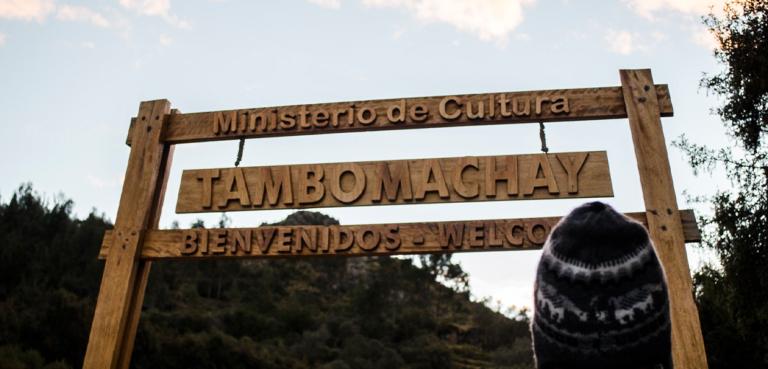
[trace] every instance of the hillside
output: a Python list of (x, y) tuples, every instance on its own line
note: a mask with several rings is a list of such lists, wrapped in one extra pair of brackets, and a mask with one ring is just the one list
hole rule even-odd
[[(448, 256), (430, 256), (411, 259), (383, 258), (341, 258), (274, 260), (153, 262), (132, 360), (133, 368), (448, 368), (533, 368), (528, 320), (523, 313), (511, 319), (479, 302), (470, 301), (469, 278)], [(25, 185), (6, 204), (0, 204), (0, 368), (81, 368), (104, 263), (95, 259), (104, 233), (112, 224), (94, 212), (84, 220), (72, 219), (70, 200), (47, 203)], [(335, 219), (315, 212), (296, 212), (278, 224), (339, 224)], [(192, 227), (205, 226), (200, 221)]]

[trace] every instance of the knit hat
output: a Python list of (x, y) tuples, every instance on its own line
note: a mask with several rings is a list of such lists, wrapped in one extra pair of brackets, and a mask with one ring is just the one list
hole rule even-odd
[(671, 328), (667, 287), (663, 270), (646, 230), (641, 224), (617, 212), (609, 206), (599, 202), (591, 202), (576, 208), (553, 229), (544, 246), (534, 289), (535, 303), (532, 330), (537, 369), (564, 368), (587, 368), (594, 369), (652, 367), (662, 363), (664, 369), (672, 369)]

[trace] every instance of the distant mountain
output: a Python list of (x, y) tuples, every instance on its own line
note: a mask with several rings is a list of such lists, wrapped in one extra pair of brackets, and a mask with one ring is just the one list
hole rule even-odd
[[(153, 263), (132, 358), (133, 368), (533, 368), (528, 318), (521, 312), (511, 319), (481, 303), (469, 301), (468, 276), (446, 254), (405, 259), (383, 257), (255, 260), (166, 261)], [(72, 219), (70, 200), (48, 204), (27, 185), (20, 188), (8, 204), (0, 204), (0, 368), (81, 368), (103, 269), (103, 262), (96, 259), (104, 232), (112, 227), (106, 219), (93, 213), (83, 220)], [(338, 220), (317, 212), (300, 211), (273, 225), (338, 225)]]

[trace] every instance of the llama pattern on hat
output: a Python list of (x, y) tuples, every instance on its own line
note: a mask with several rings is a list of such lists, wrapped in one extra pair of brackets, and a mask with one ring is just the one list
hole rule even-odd
[(598, 202), (586, 204), (575, 209), (553, 229), (545, 245), (538, 268), (534, 294), (535, 302), (532, 329), (537, 368), (560, 367), (578, 368), (625, 367), (662, 364), (665, 369), (672, 369), (671, 352), (671, 330), (668, 295), (664, 272), (645, 228), (604, 204)]

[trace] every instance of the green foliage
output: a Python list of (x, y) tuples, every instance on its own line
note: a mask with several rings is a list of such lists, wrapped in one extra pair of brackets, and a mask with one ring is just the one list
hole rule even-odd
[(700, 226), (705, 230), (705, 246), (717, 253), (720, 266), (707, 266), (695, 274), (694, 285), (710, 368), (768, 368), (768, 256), (768, 152), (765, 141), (765, 133), (768, 126), (768, 0), (739, 0), (727, 4), (723, 18), (711, 14), (703, 20), (720, 44), (714, 55), (726, 70), (713, 77), (705, 76), (700, 84), (724, 99), (723, 105), (714, 110), (722, 119), (733, 142), (733, 146), (717, 151), (689, 142), (684, 136), (674, 143), (686, 153), (695, 173), (709, 172), (721, 165), (734, 186), (733, 190), (718, 192), (711, 200), (714, 215), (702, 218)]
[(716, 59), (727, 68), (721, 73), (711, 77), (704, 76), (700, 85), (726, 99), (723, 105), (715, 110), (728, 126), (730, 132), (747, 150), (756, 151), (762, 145), (765, 131), (768, 126), (768, 3), (764, 0), (737, 0), (726, 4), (724, 18), (719, 18), (712, 13), (703, 20), (705, 24), (716, 38), (719, 46), (714, 52)]
[[(414, 259), (380, 258), (327, 258), (319, 259), (159, 262), (153, 263), (132, 357), (132, 367), (137, 368), (442, 368), (498, 367), (531, 368), (533, 364), (527, 316), (523, 313), (511, 318), (469, 299), (468, 276), (447, 256), (424, 258), (415, 266)], [(84, 220), (71, 219), (71, 201), (60, 200), (49, 206), (28, 185), (21, 188), (8, 203), (0, 205), (0, 368), (81, 368), (104, 264), (96, 259), (104, 232), (112, 226), (102, 217), (92, 214)], [(336, 220), (319, 213), (297, 212), (279, 224), (339, 224)], [(231, 223), (225, 215), (216, 225), (223, 227)], [(204, 227), (202, 220), (192, 226)]]

